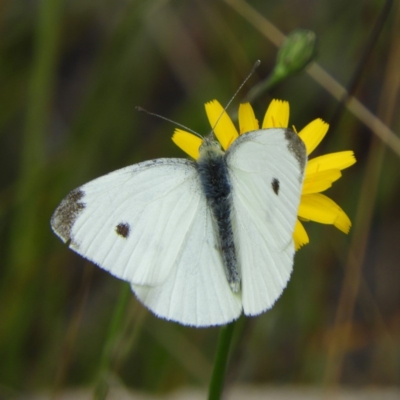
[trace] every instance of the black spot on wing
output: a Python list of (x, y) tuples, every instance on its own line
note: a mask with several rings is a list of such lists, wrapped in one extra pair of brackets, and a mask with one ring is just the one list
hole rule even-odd
[(301, 173), (301, 180), (304, 173), (304, 169), (306, 164), (307, 159), (307, 155), (305, 145), (298, 135), (290, 129), (285, 129), (285, 137), (287, 141), (287, 145), (288, 149), (294, 156), (298, 162), (300, 167)]
[(125, 222), (121, 222), (116, 226), (115, 230), (117, 234), (124, 238), (128, 238), (128, 237), (130, 233), (130, 226), (129, 224)]
[(273, 179), (271, 183), (272, 187), (272, 188), (276, 195), (278, 195), (280, 186), (280, 183), (278, 179), (274, 178)]
[(55, 211), (51, 219), (51, 225), (54, 231), (65, 241), (72, 240), (71, 233), (73, 226), (79, 215), (85, 207), (85, 203), (81, 202), (85, 194), (80, 188), (78, 188), (69, 193), (63, 201), (60, 204)]

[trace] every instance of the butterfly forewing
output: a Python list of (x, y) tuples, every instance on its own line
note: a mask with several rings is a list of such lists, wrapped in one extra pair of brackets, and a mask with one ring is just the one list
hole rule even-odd
[(238, 257), (242, 280), (242, 299), (244, 314), (255, 315), (270, 308), (283, 291), (291, 274), (294, 254), (293, 234), (301, 192), (306, 156), (305, 146), (293, 131), (282, 129), (268, 129), (251, 132), (240, 137), (232, 145), (226, 155), (232, 187), (233, 205), (233, 221), (235, 225), (235, 239), (238, 244)]
[(55, 211), (51, 223), (54, 230), (64, 241), (70, 241), (70, 247), (78, 253), (120, 278), (137, 284), (148, 285), (156, 285), (164, 281), (181, 252), (201, 197), (195, 165), (192, 161), (181, 159), (160, 159), (141, 163), (118, 170), (90, 182), (71, 192)]

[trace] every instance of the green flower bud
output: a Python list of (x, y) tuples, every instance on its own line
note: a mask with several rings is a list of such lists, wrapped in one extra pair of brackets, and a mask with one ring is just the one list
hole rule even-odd
[(316, 36), (312, 31), (306, 30), (297, 30), (290, 33), (286, 38), (279, 50), (275, 67), (269, 76), (263, 81), (253, 87), (245, 98), (247, 102), (252, 102), (260, 96), (266, 91), (270, 90), (283, 80), (293, 74), (302, 70), (315, 58), (317, 51), (317, 43)]
[(273, 74), (276, 80), (281, 80), (286, 77), (302, 70), (314, 59), (317, 51), (317, 41), (314, 32), (307, 30), (297, 30), (290, 33), (286, 38), (278, 52), (276, 65)]

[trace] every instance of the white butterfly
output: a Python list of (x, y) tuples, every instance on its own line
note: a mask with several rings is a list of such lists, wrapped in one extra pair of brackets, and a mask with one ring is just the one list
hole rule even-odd
[(275, 128), (254, 131), (240, 136), (224, 154), (219, 144), (209, 137), (203, 140), (198, 161), (169, 158), (150, 160), (121, 169), (92, 181), (72, 191), (59, 205), (52, 217), (51, 224), (55, 233), (75, 251), (121, 279), (128, 281), (139, 300), (159, 317), (197, 327), (225, 324), (239, 317), (242, 311), (247, 315), (256, 315), (270, 308), (281, 294), (291, 274), (294, 254), (293, 234), (301, 192), (306, 158), (305, 146), (297, 134), (287, 129)]

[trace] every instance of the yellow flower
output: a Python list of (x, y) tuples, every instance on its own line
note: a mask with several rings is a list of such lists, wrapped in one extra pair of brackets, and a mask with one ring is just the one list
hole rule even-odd
[[(342, 151), (324, 155), (308, 160), (306, 168), (300, 203), (298, 211), (298, 216), (293, 235), (296, 250), (309, 242), (309, 238), (303, 225), (300, 221), (313, 221), (325, 224), (331, 224), (343, 232), (348, 233), (352, 223), (346, 214), (333, 200), (321, 193), (328, 189), (337, 180), (341, 177), (341, 170), (349, 167), (356, 162), (353, 151)], [(259, 129), (259, 123), (250, 104), (240, 104), (238, 117), (239, 121), (239, 133), (228, 115), (218, 101), (214, 100), (205, 104), (206, 111), (210, 124), (214, 128), (214, 132), (224, 150), (228, 149), (230, 145), (238, 136), (247, 132)], [(265, 129), (278, 127), (287, 129), (289, 121), (289, 103), (285, 101), (273, 100), (267, 110), (261, 128)], [(329, 125), (321, 119), (316, 119), (303, 128), (298, 134), (305, 144), (308, 157), (322, 140), (327, 132)], [(175, 144), (196, 160), (199, 155), (199, 148), (203, 140), (190, 133), (180, 129), (176, 129), (172, 138)]]

